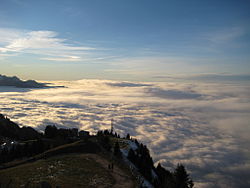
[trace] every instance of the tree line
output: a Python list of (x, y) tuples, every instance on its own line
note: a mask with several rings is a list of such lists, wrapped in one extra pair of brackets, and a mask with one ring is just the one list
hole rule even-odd
[[(143, 176), (147, 180), (156, 188), (191, 188), (195, 185), (187, 172), (183, 164), (178, 164), (172, 172), (164, 168), (160, 163), (155, 167), (152, 157), (150, 156), (150, 152), (146, 145), (141, 144), (135, 139), (131, 139), (130, 134), (127, 134), (127, 136), (123, 138), (131, 141), (135, 143), (137, 147), (134, 151), (131, 147), (128, 152), (127, 159), (132, 163), (133, 163), (138, 170)], [(111, 144), (110, 137), (120, 138), (120, 135), (108, 130), (103, 131), (98, 131), (97, 135), (99, 141), (104, 148), (108, 151), (113, 153), (113, 155), (119, 159), (121, 159), (122, 155), (121, 149), (118, 141), (115, 142), (113, 149)], [(153, 172), (155, 175), (154, 177)]]

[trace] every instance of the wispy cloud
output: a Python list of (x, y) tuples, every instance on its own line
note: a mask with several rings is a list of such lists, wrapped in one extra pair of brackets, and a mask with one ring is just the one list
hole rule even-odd
[(44, 59), (52, 61), (80, 61), (89, 55), (89, 51), (93, 50), (96, 48), (86, 46), (82, 46), (76, 45), (67, 41), (67, 39), (62, 38), (58, 37), (58, 33), (51, 31), (42, 30), (38, 31), (27, 31), (11, 29), (0, 29), (0, 56), (8, 56), (8, 54), (19, 53), (17, 54), (24, 53), (34, 54), (42, 56), (41, 59)]
[(41, 58), (42, 60), (57, 61), (82, 61), (82, 58), (78, 56), (66, 56), (62, 57), (49, 57)]
[(234, 27), (230, 28), (227, 28), (214, 32), (207, 34), (205, 37), (208, 41), (219, 44), (220, 43), (225, 43), (230, 42), (242, 36), (246, 33), (246, 29), (243, 27)]

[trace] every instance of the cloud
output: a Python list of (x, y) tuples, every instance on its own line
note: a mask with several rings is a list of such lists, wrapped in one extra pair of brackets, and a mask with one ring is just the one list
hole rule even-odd
[(66, 56), (64, 57), (53, 57), (41, 58), (42, 60), (57, 61), (61, 62), (64, 61), (68, 61), (66, 62), (71, 61), (82, 61), (82, 59), (78, 56)]
[(72, 43), (69, 43), (66, 39), (58, 37), (58, 33), (51, 31), (42, 30), (38, 31), (29, 31), (6, 29), (0, 29), (0, 54), (6, 56), (9, 54), (27, 53), (39, 55), (43, 56), (42, 59), (53, 61), (79, 61), (85, 58), (90, 53), (88, 52), (95, 49), (95, 48), (84, 46), (79, 46)]
[(223, 73), (219, 74), (211, 73), (206, 73), (202, 74), (193, 74), (186, 76), (188, 75), (183, 76), (185, 75), (173, 76), (175, 75), (163, 76), (165, 75), (152, 76), (153, 79), (157, 79), (180, 80), (193, 80), (205, 82), (218, 82), (225, 81), (232, 82), (250, 81), (250, 75), (248, 74), (227, 74)]
[(57, 85), (65, 85), (65, 88), (51, 88), (38, 90), (32, 89), (26, 92), (13, 91), (9, 92), (0, 91), (0, 111), (21, 125), (29, 125), (42, 130), (47, 124), (54, 124), (61, 127), (76, 127), (94, 132), (100, 129), (110, 128), (110, 121), (113, 117), (115, 121), (115, 131), (122, 135), (129, 133), (147, 145), (156, 162), (160, 162), (166, 167), (171, 169), (178, 163), (184, 163), (194, 180), (196, 187), (216, 187), (220, 188), (249, 187), (248, 177), (250, 172), (249, 164), (249, 152), (250, 141), (248, 137), (249, 133), (249, 117), (250, 109), (249, 86), (243, 83), (226, 84), (222, 83), (191, 83), (139, 82), (123, 82), (104, 80), (81, 80), (77, 81), (65, 81), (51, 82)]
[(142, 83), (138, 83), (124, 82), (116, 82), (114, 83), (107, 83), (107, 85), (118, 87), (138, 87), (151, 86), (151, 84), (147, 84), (143, 83), (142, 85)]
[(23, 36), (23, 32), (25, 31), (16, 30), (18, 29), (1, 28), (0, 31), (0, 44), (7, 44), (12, 42), (13, 40), (18, 39), (18, 38)]
[(178, 99), (202, 99), (200, 98), (204, 96), (203, 95), (192, 91), (182, 91), (174, 89), (169, 90), (165, 90), (160, 88), (148, 88), (150, 89), (146, 89), (146, 93), (150, 94), (152, 96), (161, 98)]
[(19, 88), (8, 86), (0, 86), (0, 92), (14, 92), (12, 93), (21, 92), (27, 92), (31, 90), (28, 88)]
[(242, 36), (246, 33), (246, 29), (243, 27), (230, 27), (232, 28), (227, 28), (208, 35), (207, 34), (207, 39), (212, 42), (215, 43), (226, 43), (234, 40)]
[(248, 74), (240, 74), (236, 75), (230, 74), (201, 74), (197, 75), (193, 75), (185, 78), (186, 79), (198, 80), (207, 81), (250, 81), (250, 75)]

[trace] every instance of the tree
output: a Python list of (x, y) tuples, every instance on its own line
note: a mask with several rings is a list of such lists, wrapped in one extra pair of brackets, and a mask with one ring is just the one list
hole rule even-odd
[(128, 133), (126, 137), (126, 139), (130, 139), (130, 134)]
[(108, 151), (112, 150), (111, 149), (110, 140), (109, 136), (100, 136), (98, 140), (99, 140), (99, 142), (102, 146), (104, 148)]
[(45, 132), (45, 137), (49, 138), (53, 138), (56, 137), (57, 133), (57, 127), (55, 126), (48, 125), (47, 127), (46, 125)]
[(192, 188), (194, 185), (193, 181), (190, 179), (189, 175), (186, 171), (185, 167), (181, 164), (178, 164), (174, 172), (175, 183), (175, 187), (178, 188)]
[(155, 170), (158, 178), (154, 183), (155, 185), (155, 187), (164, 188), (173, 188), (175, 184), (174, 185), (174, 180), (173, 175), (168, 169), (167, 171), (164, 167), (163, 168), (159, 162)]
[(116, 142), (114, 148), (114, 155), (118, 157), (121, 157), (122, 153), (121, 153), (119, 144), (120, 143)]
[(127, 158), (133, 163), (135, 163), (136, 160), (136, 156), (134, 150), (130, 148), (130, 150), (129, 150)]
[(134, 141), (137, 146), (138, 147), (139, 147), (139, 143), (137, 139), (134, 140)]

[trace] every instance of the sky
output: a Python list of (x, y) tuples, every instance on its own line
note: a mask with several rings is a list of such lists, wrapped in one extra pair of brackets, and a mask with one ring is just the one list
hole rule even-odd
[(174, 76), (219, 75), (245, 76), (250, 74), (250, 0), (219, 0), (204, 1), (192, 0), (188, 1), (154, 0), (87, 0), (83, 1), (79, 0), (66, 1), (62, 0), (45, 0), (41, 1), (25, 0), (0, 0), (0, 58), (1, 74), (16, 75), (24, 79), (53, 80), (74, 80), (86, 78), (151, 81), (156, 79)]

